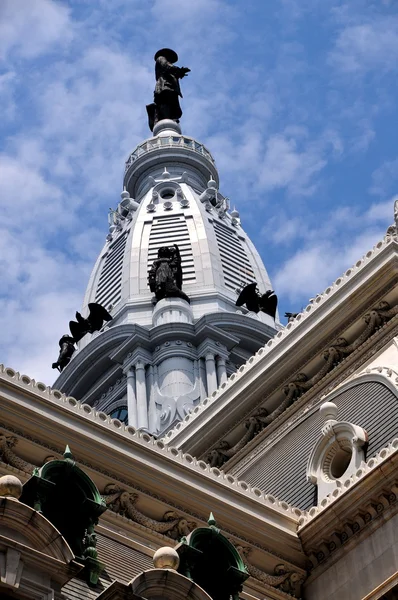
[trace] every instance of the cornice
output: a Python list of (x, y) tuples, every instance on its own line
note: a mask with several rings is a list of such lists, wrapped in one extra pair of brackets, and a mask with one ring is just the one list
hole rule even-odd
[[(207, 432), (206, 441), (208, 446), (209, 436), (213, 444), (215, 436), (220, 437), (220, 433), (228, 430), (238, 418), (242, 419), (241, 399), (244, 392), (245, 408), (252, 409), (256, 400), (262, 397), (266, 388), (272, 386), (276, 375), (282, 371), (289, 372), (295, 362), (297, 370), (297, 346), (299, 342), (301, 361), (311, 353), (313, 347), (323, 345), (329, 336), (336, 335), (336, 328), (349, 325), (354, 313), (358, 315), (367, 310), (388, 285), (392, 290), (398, 277), (398, 245), (396, 239), (387, 236), (378, 244), (322, 294), (318, 295), (310, 305), (262, 348), (209, 398), (204, 399), (187, 417), (165, 436), (165, 442), (175, 444), (199, 455), (204, 451), (201, 432), (205, 426)], [(344, 304), (343, 317), (339, 308)]]
[[(84, 465), (79, 462), (79, 466), (86, 466), (90, 476), (103, 492), (103, 497), (108, 507), (107, 511), (101, 515), (98, 531), (151, 556), (154, 549), (164, 545), (175, 545), (182, 535), (186, 535), (196, 527), (206, 525), (206, 517), (192, 514), (182, 507), (171, 506), (166, 500), (146, 490), (142, 490), (129, 482), (119, 482), (113, 477), (111, 483), (104, 484), (104, 473), (93, 469), (92, 465)], [(240, 552), (253, 578), (269, 586), (277, 587), (290, 593), (297, 588), (297, 583), (304, 580), (306, 572), (295, 565), (285, 555), (276, 553), (267, 547), (263, 547), (254, 541), (237, 536), (235, 532), (223, 529)], [(0, 474), (14, 473), (23, 483), (31, 476), (25, 471), (0, 461)], [(149, 498), (155, 499), (158, 509), (158, 514), (164, 514), (161, 519), (148, 516), (145, 512), (145, 507)], [(21, 466), (27, 465), (31, 473), (37, 464), (28, 465), (13, 453), (13, 456), (2, 457), (17, 463), (22, 462)], [(253, 562), (250, 557), (255, 548), (262, 552)], [(111, 475), (106, 473), (105, 481), (109, 482)], [(190, 517), (196, 518), (195, 522), (189, 521)], [(14, 442), (11, 447), (14, 451)], [(180, 514), (175, 512), (176, 507)]]
[(0, 392), (2, 399), (2, 419), (8, 429), (16, 429), (36, 440), (39, 436), (41, 442), (60, 452), (67, 443), (78, 451), (78, 462), (113, 473), (113, 477), (128, 479), (133, 469), (135, 485), (145, 489), (148, 485), (148, 469), (151, 473), (151, 490), (154, 494), (166, 495), (169, 502), (178, 504), (183, 498), (196, 514), (208, 513), (212, 510), (224, 514), (223, 527), (233, 530), (248, 539), (258, 537), (260, 543), (268, 544), (271, 538), (275, 552), (291, 552), (292, 560), (300, 562), (302, 556), (295, 532), (301, 511), (218, 469), (214, 468), (174, 447), (166, 446), (163, 442), (124, 424), (93, 408), (14, 371), (14, 370), (0, 366)]
[(347, 479), (336, 481), (336, 488), (316, 506), (305, 512), (299, 521), (298, 533), (306, 553), (311, 559), (314, 569), (324, 562), (329, 569), (331, 560), (337, 560), (349, 542), (360, 536), (368, 535), (386, 520), (398, 512), (398, 438), (396, 438), (367, 461), (363, 461), (355, 473)]

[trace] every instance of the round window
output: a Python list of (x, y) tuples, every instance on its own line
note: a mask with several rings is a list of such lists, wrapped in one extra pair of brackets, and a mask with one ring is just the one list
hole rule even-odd
[(175, 193), (174, 190), (170, 189), (164, 189), (160, 191), (160, 194), (161, 198), (165, 200), (169, 200), (173, 198)]
[(353, 454), (353, 449), (350, 443), (343, 443), (336, 440), (329, 449), (323, 460), (322, 469), (322, 473), (324, 481), (333, 481), (342, 477), (347, 470)]
[(125, 406), (121, 406), (111, 411), (110, 416), (112, 418), (118, 419), (119, 420), (123, 423), (127, 424), (128, 418), (128, 414), (127, 407)]
[(331, 462), (330, 467), (330, 474), (332, 478), (337, 479), (343, 476), (347, 469), (350, 463), (352, 456), (352, 448), (342, 449), (340, 448), (336, 453)]

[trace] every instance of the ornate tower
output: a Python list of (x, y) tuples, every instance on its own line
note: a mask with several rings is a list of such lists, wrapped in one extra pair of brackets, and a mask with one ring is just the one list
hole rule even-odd
[[(162, 112), (155, 113), (153, 136), (137, 146), (127, 159), (120, 203), (109, 215), (109, 234), (92, 272), (84, 299), (83, 314), (87, 314), (89, 303), (99, 303), (110, 312), (113, 319), (98, 332), (83, 337), (71, 361), (56, 381), (55, 386), (111, 416), (157, 435), (169, 429), (219, 386), (275, 334), (277, 327), (273, 318), (264, 313), (251, 313), (245, 308), (236, 308), (237, 289), (256, 280), (261, 293), (271, 287), (267, 272), (257, 251), (242, 228), (238, 211), (229, 211), (229, 200), (219, 190), (219, 178), (214, 159), (204, 145), (182, 134), (179, 123), (172, 119), (156, 119)], [(181, 261), (183, 294), (156, 298), (148, 285), (148, 274), (161, 248), (169, 247), (178, 245)]]

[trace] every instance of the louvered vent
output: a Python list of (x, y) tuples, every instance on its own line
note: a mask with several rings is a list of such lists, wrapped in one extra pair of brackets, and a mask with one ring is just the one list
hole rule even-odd
[(114, 306), (121, 298), (122, 280), (123, 260), (128, 232), (126, 232), (117, 239), (110, 247), (103, 263), (102, 269), (97, 288), (95, 301), (108, 309), (110, 305)]
[(175, 215), (154, 217), (150, 233), (149, 239), (148, 262), (147, 266), (149, 270), (153, 262), (157, 257), (159, 248), (163, 246), (170, 246), (177, 244), (181, 255), (183, 276), (183, 282), (187, 284), (196, 281), (193, 254), (188, 229), (184, 214), (177, 214)]
[[(315, 502), (315, 486), (306, 480), (306, 468), (308, 459), (312, 449), (320, 437), (323, 423), (320, 413), (317, 411), (284, 436), (281, 440), (265, 451), (261, 459), (240, 476), (244, 481), (302, 509), (309, 509)], [(332, 400), (338, 407), (338, 420), (351, 422), (364, 428), (369, 436), (369, 444), (367, 452), (367, 460), (373, 456), (393, 439), (398, 433), (398, 399), (394, 393), (382, 383), (374, 381), (359, 384), (343, 392)]]
[(227, 287), (235, 291), (239, 288), (255, 280), (253, 270), (246, 253), (238, 236), (235, 230), (215, 221), (213, 223), (221, 259), (226, 288)]

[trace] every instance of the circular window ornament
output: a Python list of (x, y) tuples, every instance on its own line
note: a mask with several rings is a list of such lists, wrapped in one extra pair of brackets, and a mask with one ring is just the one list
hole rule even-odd
[(352, 458), (353, 453), (351, 444), (345, 444), (345, 447), (341, 447), (337, 441), (336, 441), (330, 449), (324, 459), (322, 471), (323, 476), (326, 481), (333, 481), (339, 479), (346, 473)]
[(169, 188), (165, 188), (165, 189), (160, 190), (159, 194), (163, 200), (169, 200), (173, 199), (175, 194), (175, 190)]
[(319, 409), (324, 422), (319, 438), (312, 450), (307, 465), (307, 480), (317, 486), (318, 504), (335, 489), (342, 477), (349, 478), (360, 466), (365, 457), (364, 451), (368, 440), (367, 432), (362, 428), (351, 423), (337, 420), (337, 406), (331, 402), (325, 402)]

